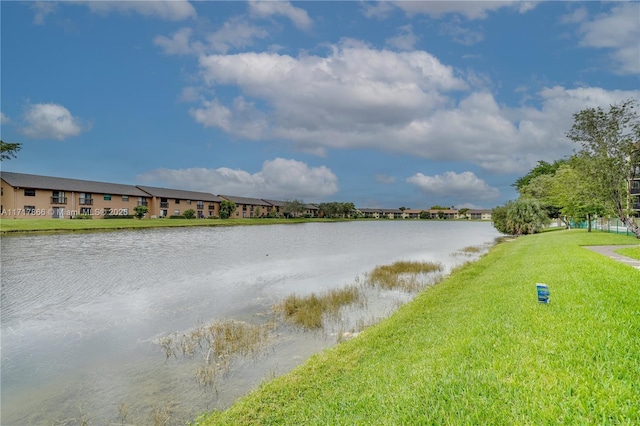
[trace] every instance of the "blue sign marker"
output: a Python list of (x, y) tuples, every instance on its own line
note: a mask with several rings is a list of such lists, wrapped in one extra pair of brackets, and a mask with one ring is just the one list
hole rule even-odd
[(545, 304), (550, 302), (550, 294), (548, 286), (546, 284), (536, 283), (538, 301), (541, 303), (545, 303)]

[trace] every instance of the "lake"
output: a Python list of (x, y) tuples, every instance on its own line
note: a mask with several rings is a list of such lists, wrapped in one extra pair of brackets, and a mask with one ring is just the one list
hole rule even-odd
[[(204, 359), (200, 353), (192, 358), (166, 357), (157, 339), (175, 332), (182, 333), (211, 321), (230, 319), (256, 324), (273, 319), (272, 306), (292, 294), (307, 295), (360, 282), (374, 267), (404, 260), (440, 262), (446, 271), (485, 252), (500, 234), (488, 222), (402, 220), (372, 221), (284, 225), (138, 230), (111, 232), (7, 236), (1, 237), (1, 406), (2, 424), (123, 424), (183, 424), (208, 409), (223, 409), (263, 381), (291, 370), (313, 354), (339, 342), (343, 331), (353, 331), (384, 318), (415, 295), (398, 291), (367, 291), (366, 306), (345, 310), (342, 321), (322, 331), (306, 331), (279, 323), (260, 354), (235, 359), (213, 387), (197, 383), (193, 372)], [(482, 248), (476, 255), (460, 251), (469, 246)]]

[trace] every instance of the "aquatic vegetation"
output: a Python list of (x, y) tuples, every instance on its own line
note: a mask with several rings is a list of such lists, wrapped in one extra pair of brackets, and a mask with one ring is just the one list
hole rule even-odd
[(410, 292), (419, 291), (436, 278), (429, 274), (442, 271), (443, 267), (440, 263), (434, 262), (400, 261), (389, 265), (378, 266), (371, 272), (367, 274), (366, 281), (371, 287), (377, 287), (388, 290), (398, 289)]
[(213, 387), (217, 379), (229, 371), (230, 364), (234, 357), (255, 355), (265, 346), (271, 332), (275, 326), (272, 322), (258, 325), (236, 320), (221, 320), (206, 324), (201, 324), (187, 332), (181, 334), (175, 333), (158, 338), (156, 342), (163, 350), (167, 359), (174, 357), (181, 353), (184, 358), (193, 358), (197, 353), (203, 356), (204, 364), (196, 367), (195, 379), (198, 384), (209, 387)]
[(323, 319), (327, 316), (336, 316), (341, 308), (346, 305), (352, 304), (362, 300), (360, 292), (357, 286), (352, 285), (342, 288), (329, 290), (319, 295), (313, 293), (308, 296), (300, 296), (293, 294), (288, 297), (282, 302), (274, 306), (274, 311), (281, 313), (287, 321), (293, 323), (306, 329), (318, 329), (323, 327)]

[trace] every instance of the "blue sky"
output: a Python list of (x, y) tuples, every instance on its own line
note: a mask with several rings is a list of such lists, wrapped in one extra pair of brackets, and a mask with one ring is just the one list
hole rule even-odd
[(434, 204), (487, 209), (518, 197), (511, 185), (541, 160), (552, 161), (571, 154), (577, 147), (563, 136), (571, 128), (572, 114), (586, 107), (605, 106), (630, 98), (640, 98), (640, 2), (286, 2), (120, 1), (98, 2), (1, 2), (1, 100), (2, 140), (24, 144), (17, 159), (2, 162), (2, 170), (118, 183), (141, 184), (271, 199), (300, 199), (306, 202), (351, 201), (359, 207), (428, 208)]

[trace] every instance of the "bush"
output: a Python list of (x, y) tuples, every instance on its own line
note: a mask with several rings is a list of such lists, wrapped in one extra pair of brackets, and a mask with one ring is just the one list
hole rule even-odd
[(187, 218), (183, 215), (173, 215), (169, 216), (169, 219), (185, 219)]
[(89, 214), (79, 214), (74, 216), (73, 215), (72, 219), (83, 220), (93, 219), (93, 216)]
[(134, 215), (106, 215), (105, 214), (104, 219), (133, 219), (134, 217)]
[(213, 216), (208, 216), (207, 219), (220, 219), (219, 216), (211, 215)]
[(191, 209), (187, 209), (183, 214), (184, 218), (189, 219), (195, 219), (196, 215), (196, 214), (195, 210)]

